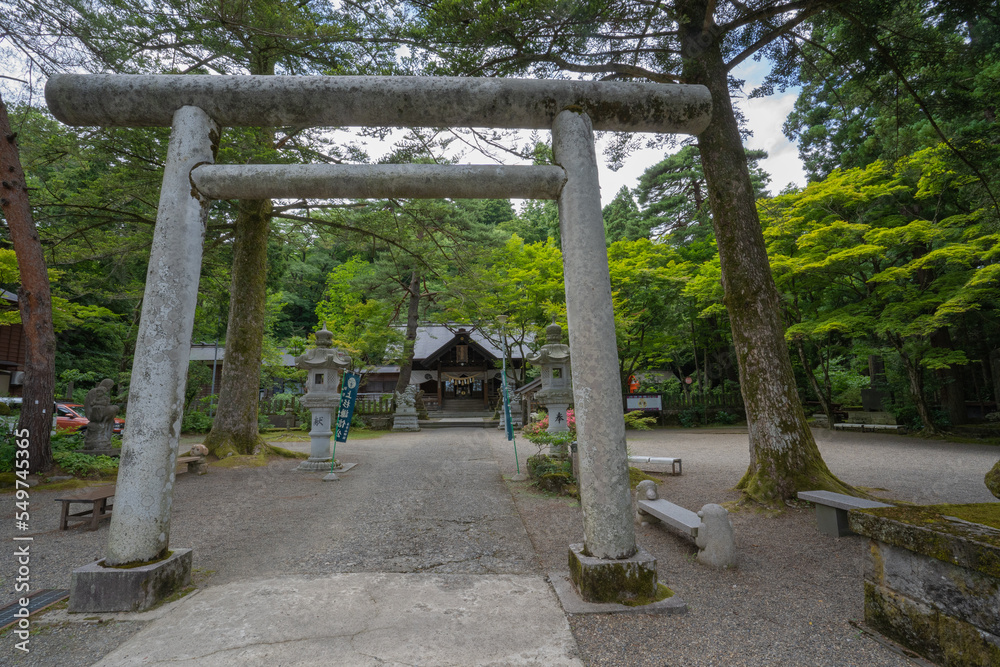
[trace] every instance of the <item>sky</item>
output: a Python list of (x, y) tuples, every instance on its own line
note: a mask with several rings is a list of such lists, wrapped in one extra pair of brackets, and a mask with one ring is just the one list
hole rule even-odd
[[(799, 92), (797, 88), (763, 98), (734, 100), (743, 110), (753, 134), (745, 144), (750, 149), (765, 149), (770, 156), (759, 164), (772, 176), (769, 188), (772, 194), (777, 194), (790, 183), (800, 186), (806, 185), (805, 173), (795, 144), (788, 141), (782, 133), (782, 124), (793, 106)], [(602, 205), (609, 205), (623, 185), (634, 190), (642, 173), (665, 157), (664, 149), (644, 149), (633, 152), (618, 171), (612, 171), (602, 159), (603, 142), (598, 140), (598, 155)], [(767, 72), (768, 63), (749, 60), (740, 65), (734, 72), (735, 77), (747, 80), (743, 91), (747, 93), (760, 83)], [(390, 143), (371, 140), (363, 140), (371, 157), (376, 159), (390, 150)], [(463, 164), (492, 163), (496, 161), (470, 151), (458, 160)], [(344, 135), (344, 140), (361, 139), (355, 135), (350, 137)], [(521, 202), (515, 200), (515, 206), (520, 207)]]
[[(766, 150), (770, 156), (759, 164), (772, 176), (769, 186), (771, 194), (777, 194), (791, 182), (800, 187), (806, 184), (805, 172), (795, 144), (787, 140), (782, 132), (782, 124), (792, 109), (799, 92), (797, 88), (763, 98), (734, 100), (743, 110), (748, 119), (748, 125), (754, 134), (745, 144), (746, 148)], [(635, 188), (643, 171), (663, 159), (664, 151), (644, 149), (635, 153), (618, 172), (612, 172), (605, 163), (599, 165), (601, 186), (602, 206), (610, 203), (622, 186)], [(762, 81), (767, 72), (767, 64), (749, 60), (740, 65), (733, 73), (736, 77), (747, 80), (744, 90), (746, 94)]]

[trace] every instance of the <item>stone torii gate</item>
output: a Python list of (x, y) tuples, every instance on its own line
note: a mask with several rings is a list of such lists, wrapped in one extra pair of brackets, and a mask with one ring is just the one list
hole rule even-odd
[[(207, 210), (214, 199), (315, 198), (529, 198), (558, 200), (578, 434), (579, 484), (584, 524), (584, 545), (571, 545), (573, 579), (585, 598), (598, 602), (650, 596), (656, 585), (655, 560), (635, 544), (611, 294), (593, 130), (698, 134), (710, 123), (711, 98), (706, 87), (623, 82), (415, 77), (302, 77), (284, 76), (76, 75), (51, 76), (44, 95), (55, 118), (72, 126), (172, 127), (139, 327), (114, 509), (103, 570), (122, 572), (112, 566), (156, 561), (167, 555), (173, 484)], [(556, 166), (319, 165), (214, 165), (221, 129), (227, 126), (483, 127), (551, 130)], [(70, 607), (98, 611), (81, 600)]]

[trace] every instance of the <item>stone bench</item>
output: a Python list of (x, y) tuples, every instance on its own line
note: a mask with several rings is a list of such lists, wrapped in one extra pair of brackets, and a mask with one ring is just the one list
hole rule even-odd
[(177, 458), (175, 474), (189, 472), (194, 474), (203, 475), (207, 473), (207, 458), (203, 456), (181, 456)]
[(886, 431), (903, 433), (907, 430), (905, 426), (898, 425), (876, 424), (852, 423), (834, 423), (834, 430), (854, 430), (864, 432), (873, 432)]
[(727, 568), (735, 565), (735, 545), (733, 529), (726, 509), (717, 504), (708, 504), (696, 513), (659, 497), (655, 482), (645, 479), (636, 487), (636, 504), (637, 518), (641, 520), (661, 521), (689, 537), (693, 538), (699, 549), (697, 557), (700, 563), (715, 567)]
[(629, 464), (644, 470), (648, 468), (652, 471), (659, 472), (661, 467), (669, 466), (672, 475), (682, 475), (682, 458), (637, 456), (628, 456)]
[(841, 537), (846, 535), (853, 534), (848, 525), (848, 511), (854, 509), (866, 509), (886, 507), (892, 507), (892, 505), (864, 499), (824, 490), (798, 492), (797, 496), (801, 500), (805, 500), (815, 504), (817, 527), (820, 532), (833, 537)]

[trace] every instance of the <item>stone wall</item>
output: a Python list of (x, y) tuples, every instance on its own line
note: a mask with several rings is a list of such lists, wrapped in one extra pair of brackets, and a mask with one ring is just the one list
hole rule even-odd
[(959, 512), (962, 506), (937, 506), (933, 507), (895, 507), (850, 512), (850, 526), (853, 531), (870, 538), (864, 574), (865, 620), (870, 627), (932, 661), (949, 666), (1000, 665), (1000, 530), (946, 515)]

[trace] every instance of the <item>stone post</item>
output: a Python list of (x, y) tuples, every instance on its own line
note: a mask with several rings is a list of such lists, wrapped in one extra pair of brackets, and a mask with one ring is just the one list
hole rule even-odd
[(311, 411), (311, 427), (310, 434), (311, 446), (310, 457), (296, 469), (304, 471), (324, 471), (330, 469), (332, 462), (331, 445), (332, 427), (335, 420), (332, 413), (339, 406), (339, 394), (338, 389), (340, 371), (349, 367), (351, 363), (350, 357), (338, 349), (332, 347), (332, 333), (324, 327), (316, 333), (316, 346), (295, 358), (296, 367), (308, 370), (307, 391), (300, 403)]
[(574, 389), (580, 470), (580, 495), (583, 512), (585, 548), (591, 556), (602, 559), (624, 559), (635, 555), (636, 545), (632, 518), (626, 446), (609, 269), (601, 207), (596, 157), (591, 123), (586, 115), (566, 109), (556, 116), (552, 129), (554, 157), (567, 173), (567, 181), (559, 200), (560, 227), (562, 239), (566, 298), (570, 345), (575, 368)]
[[(548, 409), (548, 422), (547, 433), (563, 433), (569, 431), (567, 413), (568, 406), (572, 401), (572, 376), (569, 346), (562, 343), (562, 328), (554, 322), (546, 328), (547, 344), (541, 347), (536, 354), (527, 358), (530, 363), (540, 366), (542, 388), (536, 394), (536, 399)], [(566, 457), (568, 453), (567, 447), (552, 445), (550, 449), (550, 455)]]
[(186, 106), (174, 113), (157, 217), (149, 262), (128, 401), (128, 426), (124, 434), (113, 514), (111, 518), (106, 563), (110, 565), (143, 562), (163, 557), (168, 549), (172, 493), (201, 263), (206, 215), (210, 203), (192, 190), (189, 174), (196, 165), (213, 162), (219, 139), (219, 127), (202, 109)]

